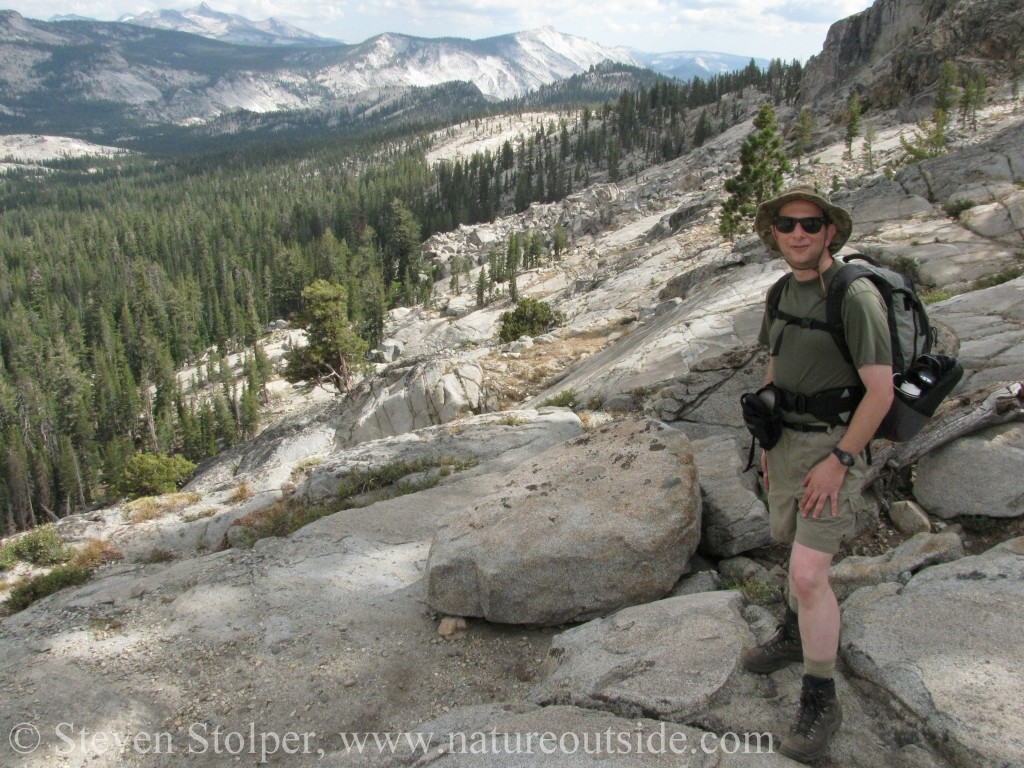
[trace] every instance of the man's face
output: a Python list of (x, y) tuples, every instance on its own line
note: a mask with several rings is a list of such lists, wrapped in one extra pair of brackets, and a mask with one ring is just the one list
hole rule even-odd
[[(790, 233), (782, 232), (773, 221), (772, 230), (784, 258), (793, 270), (817, 270), (824, 256), (828, 254), (828, 246), (837, 231), (834, 224), (828, 223), (816, 233), (808, 233), (799, 222)], [(795, 200), (784, 204), (777, 215), (794, 219), (817, 218), (824, 218), (823, 211), (814, 203), (802, 200)]]

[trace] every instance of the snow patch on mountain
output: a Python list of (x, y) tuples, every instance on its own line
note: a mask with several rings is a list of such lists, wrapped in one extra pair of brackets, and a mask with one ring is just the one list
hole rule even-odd
[(559, 54), (578, 68), (587, 69), (593, 64), (606, 60), (610, 60), (640, 67), (640, 62), (622, 48), (611, 48), (605, 47), (584, 38), (563, 34), (548, 25), (539, 28), (515, 34), (515, 39), (519, 42), (523, 49), (540, 57), (550, 50)]
[(441, 39), (429, 40), (388, 33), (378, 36), (357, 47), (349, 59), (319, 72), (317, 82), (342, 96), (352, 95), (369, 89), (416, 86), (424, 87), (452, 81), (473, 82), (485, 96), (497, 99), (515, 98), (539, 87), (587, 70), (590, 66), (609, 59), (635, 64), (634, 60), (620, 50), (605, 48), (584, 39), (562, 34), (548, 27), (479, 41)]
[(197, 6), (183, 11), (171, 10), (148, 11), (138, 14), (126, 14), (118, 18), (120, 22), (157, 29), (179, 31), (237, 44), (286, 46), (303, 45), (339, 45), (339, 41), (323, 38), (272, 17), (262, 21), (252, 21), (240, 15), (218, 12), (204, 2)]

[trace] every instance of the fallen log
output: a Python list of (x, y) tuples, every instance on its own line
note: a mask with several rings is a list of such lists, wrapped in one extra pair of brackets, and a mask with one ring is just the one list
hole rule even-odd
[(885, 442), (881, 448), (875, 450), (872, 464), (865, 477), (864, 487), (869, 488), (881, 479), (893, 480), (900, 471), (914, 464), (924, 455), (954, 440), (993, 425), (1024, 419), (1024, 382), (1000, 383), (953, 396), (943, 404), (918, 435), (904, 443)]

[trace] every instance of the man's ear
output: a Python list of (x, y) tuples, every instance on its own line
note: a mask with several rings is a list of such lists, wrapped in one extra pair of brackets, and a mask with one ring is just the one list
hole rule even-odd
[(835, 224), (830, 222), (826, 227), (826, 237), (825, 244), (827, 248), (830, 245), (833, 239), (837, 232), (837, 228)]

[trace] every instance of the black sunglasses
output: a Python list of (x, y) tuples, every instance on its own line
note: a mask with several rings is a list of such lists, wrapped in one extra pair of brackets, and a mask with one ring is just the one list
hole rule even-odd
[(779, 232), (786, 234), (793, 233), (798, 222), (806, 234), (818, 234), (828, 222), (827, 218), (821, 217), (811, 217), (797, 218), (786, 216), (775, 216), (774, 225)]

